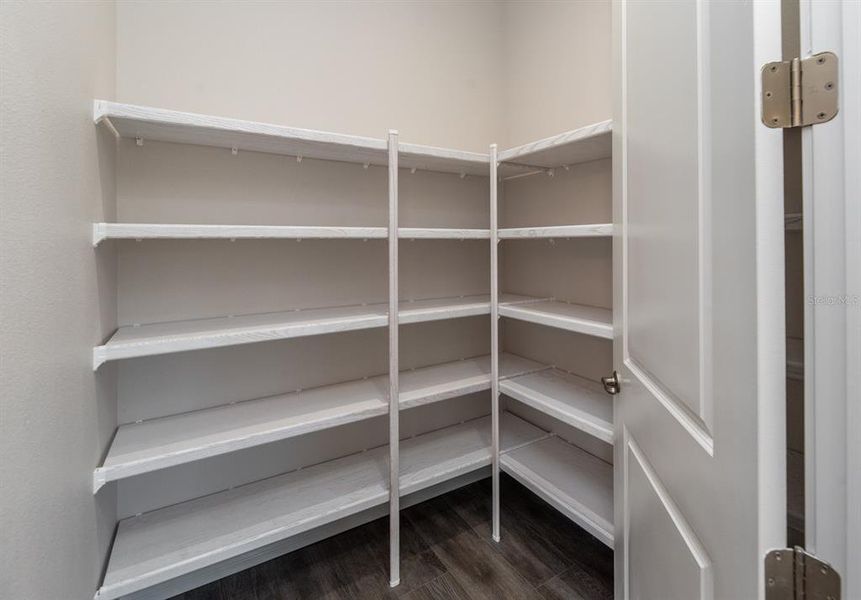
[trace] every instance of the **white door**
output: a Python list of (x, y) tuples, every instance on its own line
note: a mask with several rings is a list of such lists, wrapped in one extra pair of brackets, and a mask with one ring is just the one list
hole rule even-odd
[(764, 596), (762, 568), (765, 551), (785, 544), (785, 427), (782, 133), (760, 124), (759, 71), (763, 63), (781, 59), (779, 1), (638, 0), (614, 3), (614, 37), (617, 95), (614, 111), (614, 218), (618, 233), (614, 243), (615, 297), (615, 364), (621, 379), (621, 393), (615, 397), (616, 597), (647, 600), (752, 599)]

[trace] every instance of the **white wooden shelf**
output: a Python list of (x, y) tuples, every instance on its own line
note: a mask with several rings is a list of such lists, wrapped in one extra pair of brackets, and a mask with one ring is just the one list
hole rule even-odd
[(550, 300), (541, 300), (533, 302), (522, 302), (516, 305), (508, 304), (501, 304), (499, 310), (501, 316), (608, 339), (613, 339), (612, 313), (609, 309), (573, 304)]
[(258, 342), (351, 330), (385, 326), (387, 322), (386, 304), (375, 304), (366, 306), (355, 306), (300, 310), (272, 313), (201, 319), (121, 327), (104, 345), (96, 347), (93, 352), (94, 369), (106, 361)]
[[(387, 140), (380, 138), (364, 137), (312, 130), (220, 117), (96, 100), (94, 104), (94, 119), (96, 123), (106, 122), (119, 137), (198, 145), (293, 156), (383, 166), (388, 164)], [(414, 168), (436, 171), (487, 176), (489, 171), (489, 158), (487, 154), (401, 143), (399, 147), (399, 167)]]
[(612, 549), (614, 536), (613, 515), (613, 466), (554, 436), (503, 453), (500, 458), (500, 468), (545, 500)]
[(361, 239), (386, 239), (388, 235), (386, 227), (292, 226), (222, 225), (186, 224), (121, 223), (95, 223), (93, 227), (93, 246), (107, 240), (182, 239)]
[(564, 372), (557, 369), (548, 369), (506, 379), (500, 382), (500, 391), (505, 394), (519, 401), (608, 443), (613, 444), (613, 407), (612, 398), (605, 393), (599, 384)]
[[(98, 600), (112, 600), (229, 559), (387, 502), (388, 449), (385, 446), (157, 510), (120, 521), (103, 583), (94, 597)], [(491, 460), (490, 419), (485, 417), (402, 441), (400, 445), (400, 494), (416, 492), (489, 465)], [(504, 417), (503, 448), (518, 448), (547, 436), (543, 431), (507, 413)]]
[[(211, 318), (121, 327), (106, 343), (93, 349), (94, 370), (107, 361), (252, 343), (384, 326), (388, 325), (387, 304), (297, 310), (262, 314)], [(489, 314), (489, 296), (466, 296), (465, 297), (402, 301), (399, 313), (400, 324), (405, 324)], [(512, 304), (534, 302), (535, 298), (507, 295), (501, 300)]]
[(489, 176), (489, 154), (472, 152), (443, 148), (405, 143), (401, 142), (398, 146), (399, 150), (398, 160), (399, 168), (417, 169), (421, 170), (457, 173), (463, 175), (470, 175)]
[(499, 229), (498, 234), (499, 239), (531, 239), (593, 237), (609, 237), (613, 235), (613, 224), (609, 223), (599, 224), (576, 225), (518, 228), (507, 228)]
[[(366, 379), (336, 384), (124, 425), (119, 427), (103, 464), (94, 471), (94, 493), (108, 482), (284, 439), (381, 415), (388, 413), (388, 380), (385, 375)], [(484, 356), (402, 372), (400, 378), (400, 409), (406, 409), (490, 388), (490, 356)], [(547, 368), (539, 363), (505, 353), (501, 358), (501, 372), (504, 377), (515, 377)]]
[(509, 163), (538, 168), (556, 168), (610, 157), (612, 150), (611, 130), (613, 121), (608, 120), (499, 152), (498, 159), (501, 163)]
[(467, 229), (445, 228), (403, 228), (399, 228), (398, 234), (400, 239), (453, 239), (457, 240), (476, 239), (490, 239), (490, 229)]
[[(111, 240), (199, 239), (364, 239), (388, 239), (388, 230), (384, 227), (291, 226), (221, 225), (186, 224), (114, 223), (95, 223), (93, 227), (93, 245), (98, 246), (102, 241)], [(489, 229), (421, 228), (399, 228), (399, 238), (408, 239), (489, 239)]]

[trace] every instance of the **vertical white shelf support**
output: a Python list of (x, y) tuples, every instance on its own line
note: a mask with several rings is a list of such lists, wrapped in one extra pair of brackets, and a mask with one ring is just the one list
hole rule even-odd
[(390, 130), (388, 134), (388, 159), (389, 219), (388, 244), (389, 248), (389, 308), (388, 312), (389, 340), (389, 455), (390, 549), (390, 586), (395, 587), (400, 583), (399, 566), (399, 495), (400, 491), (399, 476), (399, 320), (398, 261), (398, 131)]
[(490, 269), (491, 273), (490, 290), (491, 325), (491, 383), (492, 425), (492, 536), (495, 542), (500, 542), (500, 511), (499, 452), (500, 446), (499, 415), (499, 339), (498, 331), (499, 327), (498, 284), (498, 232), (497, 197), (498, 175), (497, 144), (490, 144), (490, 175), (489, 179), (490, 197)]

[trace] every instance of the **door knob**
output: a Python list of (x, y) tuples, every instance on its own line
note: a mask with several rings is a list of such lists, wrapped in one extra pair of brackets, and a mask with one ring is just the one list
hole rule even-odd
[(617, 395), (620, 391), (620, 381), (617, 372), (614, 370), (611, 376), (601, 378), (601, 381), (606, 392), (611, 395)]

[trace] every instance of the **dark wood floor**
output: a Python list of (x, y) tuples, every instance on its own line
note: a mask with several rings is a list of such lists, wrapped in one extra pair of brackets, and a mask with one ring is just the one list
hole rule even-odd
[(391, 590), (388, 585), (388, 518), (383, 518), (178, 596), (174, 600), (249, 600), (322, 599), (326, 600), (400, 598), (404, 600), (555, 599), (577, 600), (610, 599), (613, 594), (613, 552), (506, 475), (502, 479), (502, 541), (497, 544), (490, 539), (490, 479), (484, 480), (402, 511), (401, 585)]

